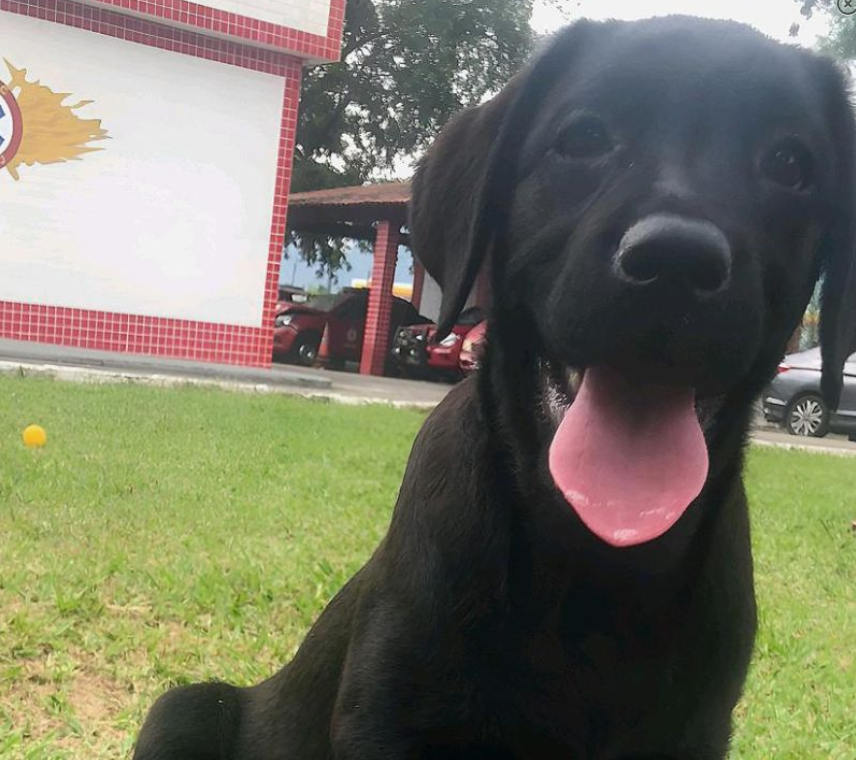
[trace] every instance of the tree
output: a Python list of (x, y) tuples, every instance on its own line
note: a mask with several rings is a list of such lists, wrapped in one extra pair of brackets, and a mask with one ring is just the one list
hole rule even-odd
[[(305, 71), (297, 128), (292, 188), (294, 192), (359, 184), (371, 179), (389, 178), (413, 156), (423, 151), (453, 113), (464, 107), (477, 104), (501, 88), (527, 57), (533, 43), (529, 20), (534, 0), (347, 0), (341, 62)], [(291, 237), (304, 259), (322, 275), (333, 276), (343, 266), (345, 250), (342, 242), (315, 236)]]
[(294, 174), (295, 191), (353, 184), (390, 173), (396, 162), (424, 148), (451, 115), (463, 107), (474, 104), (500, 88), (527, 57), (533, 42), (529, 22), (533, 0), (349, 0), (347, 5), (341, 62), (313, 68), (305, 72), (298, 120)]
[[(804, 17), (810, 18), (816, 13), (822, 13), (828, 15), (830, 22), (828, 35), (819, 39), (819, 49), (842, 60), (848, 61), (856, 58), (856, 16), (846, 16), (838, 10), (838, 0), (794, 0), (801, 6), (800, 11)], [(797, 35), (800, 26), (795, 24), (791, 31), (793, 36)]]

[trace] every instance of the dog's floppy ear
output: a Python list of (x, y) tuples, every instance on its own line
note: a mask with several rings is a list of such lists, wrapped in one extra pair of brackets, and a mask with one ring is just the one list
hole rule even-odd
[(844, 75), (829, 61), (823, 60), (823, 80), (831, 131), (835, 144), (838, 176), (831, 225), (824, 244), (820, 337), (823, 364), (821, 386), (824, 397), (830, 409), (837, 408), (842, 390), (844, 365), (849, 354), (856, 350), (856, 124)]
[(595, 23), (578, 22), (557, 35), (542, 54), (516, 77), (491, 101), (463, 112), (450, 121), (420, 164), (413, 179), (409, 227), (413, 252), (442, 289), (443, 297), (436, 339), (441, 339), (450, 331), (463, 308), (488, 251), (502, 236), (517, 177), (517, 157), (527, 131), (539, 107), (559, 76), (569, 68), (570, 60), (582, 35)]

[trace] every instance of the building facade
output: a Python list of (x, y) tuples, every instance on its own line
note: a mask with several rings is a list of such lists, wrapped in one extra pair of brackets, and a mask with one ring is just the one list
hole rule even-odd
[(273, 320), (285, 226), (302, 66), (338, 59), (346, 0), (208, 0), (206, 6), (180, 0), (0, 0), (0, 337), (96, 349), (259, 366), (270, 364)]

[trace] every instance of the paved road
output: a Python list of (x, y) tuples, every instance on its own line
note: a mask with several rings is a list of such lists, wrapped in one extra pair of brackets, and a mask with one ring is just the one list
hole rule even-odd
[[(270, 370), (172, 360), (128, 354), (119, 354), (7, 340), (0, 340), (0, 370), (4, 367), (9, 371), (21, 366), (33, 371), (43, 370), (55, 375), (58, 369), (75, 374), (81, 379), (104, 377), (134, 378), (165, 377), (182, 380), (222, 383), (253, 387), (264, 386), (287, 392), (327, 397), (351, 403), (369, 401), (430, 407), (442, 400), (452, 387), (446, 384), (364, 376), (351, 372), (338, 372), (285, 365), (274, 365)], [(822, 439), (796, 438), (766, 425), (759, 419), (753, 438), (760, 444), (856, 456), (856, 445), (839, 436), (828, 436)]]

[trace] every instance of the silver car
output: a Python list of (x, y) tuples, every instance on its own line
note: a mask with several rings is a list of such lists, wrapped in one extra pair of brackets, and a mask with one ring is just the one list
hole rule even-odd
[(792, 435), (821, 437), (830, 432), (848, 435), (851, 440), (856, 440), (856, 354), (851, 355), (845, 365), (843, 390), (838, 409), (830, 412), (820, 393), (821, 363), (820, 348), (813, 349), (788, 355), (779, 366), (778, 373), (768, 388), (763, 400), (763, 412), (767, 421), (783, 425)]

